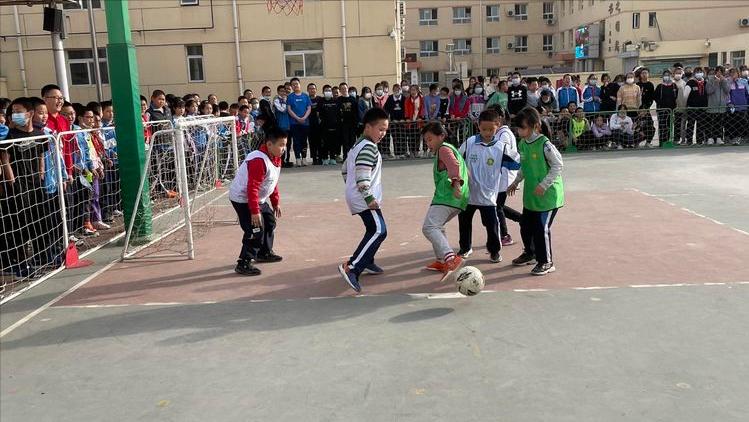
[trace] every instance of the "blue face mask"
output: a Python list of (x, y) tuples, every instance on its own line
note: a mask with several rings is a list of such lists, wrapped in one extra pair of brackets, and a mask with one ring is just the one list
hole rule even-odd
[(18, 126), (25, 126), (28, 120), (26, 116), (26, 113), (13, 113), (12, 116), (11, 120)]

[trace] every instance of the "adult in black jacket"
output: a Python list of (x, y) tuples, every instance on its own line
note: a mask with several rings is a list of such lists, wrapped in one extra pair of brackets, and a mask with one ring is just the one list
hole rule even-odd
[(318, 101), (316, 106), (321, 138), (321, 148), (320, 157), (322, 165), (332, 165), (336, 164), (335, 157), (341, 150), (341, 139), (339, 131), (341, 120), (341, 110), (339, 102), (333, 98), (332, 87), (326, 84), (323, 88), (323, 96)]
[(405, 124), (396, 122), (405, 120), (405, 98), (402, 93), (400, 85), (396, 84), (393, 87), (393, 94), (389, 96), (384, 105), (384, 110), (390, 115), (390, 124), (388, 133), (383, 141), (378, 145), (381, 145), (380, 152), (384, 155), (389, 155), (389, 140), (391, 135), (393, 140), (394, 155), (399, 156), (405, 155), (407, 141), (407, 137), (405, 133)]
[(264, 86), (261, 91), (262, 96), (259, 102), (259, 106), (260, 114), (267, 116), (271, 125), (275, 126), (276, 124), (275, 113), (273, 112), (271, 90), (270, 86)]
[(619, 89), (619, 85), (618, 81), (610, 82), (610, 76), (606, 73), (601, 75), (602, 88), (601, 97), (601, 111), (613, 112), (616, 111), (616, 107), (617, 95)]
[(678, 96), (678, 86), (673, 82), (670, 70), (665, 70), (662, 75), (662, 83), (657, 86), (654, 93), (654, 99), (657, 109), (659, 146), (663, 147), (665, 143), (671, 139), (670, 132), (672, 112), (676, 107), (676, 103)]
[(510, 82), (510, 86), (507, 93), (508, 99), (507, 108), (512, 118), (524, 108), (526, 107), (528, 98), (527, 91), (527, 87), (521, 84), (521, 76), (519, 72), (513, 72)]
[(688, 90), (687, 103), (688, 110), (687, 117), (687, 132), (686, 134), (687, 144), (691, 144), (692, 136), (694, 132), (691, 128), (696, 127), (697, 134), (696, 139), (697, 144), (702, 144), (706, 139), (707, 119), (708, 117), (705, 109), (708, 105), (708, 97), (705, 85), (705, 75), (702, 67), (695, 67), (692, 77), (686, 84), (685, 90)]
[(637, 83), (641, 90), (641, 96), (642, 100), (640, 109), (650, 109), (654, 101), (654, 95), (655, 87), (652, 82), (649, 81), (649, 71), (646, 67), (639, 70), (639, 75), (636, 75), (639, 79)]
[(356, 137), (356, 130), (359, 121), (358, 114), (358, 103), (355, 97), (350, 97), (347, 83), (341, 83), (339, 86), (340, 95), (337, 99), (341, 112), (340, 136), (342, 145), (343, 152), (342, 156), (344, 160), (355, 141)]
[(319, 121), (319, 117), (317, 113), (317, 106), (322, 97), (317, 96), (317, 88), (315, 83), (309, 83), (307, 87), (307, 92), (311, 101), (311, 112), (309, 118), (310, 127), (309, 136), (310, 153), (313, 160), (313, 165), (322, 165), (320, 145), (321, 147), (321, 135)]

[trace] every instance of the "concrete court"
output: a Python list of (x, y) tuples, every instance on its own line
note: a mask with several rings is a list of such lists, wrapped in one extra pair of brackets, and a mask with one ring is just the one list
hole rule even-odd
[[(339, 200), (342, 186), (338, 169), (289, 171), (281, 177), (285, 217), (280, 226), (277, 251), (288, 259), (256, 280), (244, 280), (230, 274), (239, 239), (236, 226), (218, 225), (199, 241), (197, 261), (145, 258), (137, 265), (119, 263), (2, 338), (0, 345), (1, 420), (67, 420), (388, 421), (397, 420), (556, 421), (703, 420), (744, 421), (749, 413), (749, 305), (749, 287), (742, 263), (749, 246), (747, 211), (749, 204), (749, 152), (744, 148), (567, 155), (565, 177), (569, 200), (553, 228), (558, 272), (546, 278), (531, 278), (504, 263), (490, 267), (479, 247), (471, 262), (486, 273), (489, 292), (470, 299), (404, 294), (452, 292), (418, 267), (430, 261), (430, 246), (418, 235), (430, 188), (431, 170), (427, 162), (389, 163), (385, 169), (385, 215), (391, 230), (380, 260), (390, 274), (364, 279), (364, 297), (353, 297), (330, 268), (354, 246), (355, 240), (342, 240), (328, 228), (361, 230)], [(2, 307), (3, 329), (81, 279), (51, 280)], [(507, 262), (521, 250), (517, 244), (503, 250)], [(474, 230), (475, 246), (483, 242), (480, 225)], [(292, 235), (306, 240), (290, 244)], [(457, 226), (447, 229), (454, 240)]]

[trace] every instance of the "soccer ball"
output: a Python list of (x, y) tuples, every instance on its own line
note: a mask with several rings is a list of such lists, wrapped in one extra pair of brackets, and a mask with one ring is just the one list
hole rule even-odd
[(471, 266), (467, 266), (455, 271), (454, 276), (458, 292), (466, 296), (473, 296), (481, 292), (485, 284), (483, 275), (479, 269)]

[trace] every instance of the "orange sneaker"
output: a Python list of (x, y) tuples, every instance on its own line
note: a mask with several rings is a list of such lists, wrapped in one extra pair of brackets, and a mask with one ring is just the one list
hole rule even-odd
[(443, 272), (445, 263), (438, 261), (436, 261), (426, 266), (425, 269), (430, 271)]
[(463, 258), (456, 254), (455, 256), (447, 260), (444, 265), (442, 281), (444, 282), (451, 273), (464, 265), (465, 261)]

